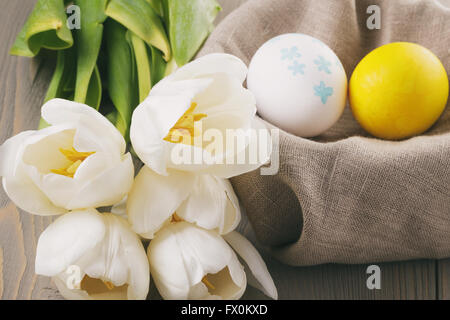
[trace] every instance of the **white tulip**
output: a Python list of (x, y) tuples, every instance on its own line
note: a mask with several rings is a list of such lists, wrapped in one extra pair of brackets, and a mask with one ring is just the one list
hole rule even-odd
[[(130, 136), (135, 152), (144, 163), (158, 173), (164, 175), (168, 174), (168, 168), (199, 173), (209, 173), (226, 179), (256, 169), (269, 160), (271, 151), (268, 147), (270, 136), (265, 126), (255, 117), (256, 111), (255, 99), (252, 93), (242, 86), (247, 74), (247, 67), (241, 60), (234, 56), (226, 54), (211, 54), (200, 58), (182, 67), (158, 83), (151, 91), (149, 96), (134, 110), (130, 131)], [(227, 137), (228, 132), (235, 135), (237, 142)]]
[[(243, 266), (230, 246), (216, 232), (202, 229), (186, 222), (174, 223), (159, 231), (151, 242), (147, 250), (152, 276), (160, 294), (165, 299), (223, 299), (230, 300), (239, 299), (244, 293), (247, 283), (246, 275)], [(247, 240), (242, 241), (243, 237), (232, 231), (231, 237), (240, 239), (232, 243), (244, 254), (241, 256), (252, 271), (256, 271), (254, 275), (264, 288), (265, 292), (275, 299), (277, 298), (277, 291), (270, 275), (262, 259), (256, 251)]]
[(126, 144), (118, 130), (101, 114), (89, 106), (60, 99), (55, 99), (46, 103), (42, 108), (42, 117), (52, 126), (38, 131), (25, 131), (7, 140), (0, 148), (0, 174), (3, 178), (3, 186), (7, 194), (16, 205), (24, 210), (37, 215), (49, 215), (62, 214), (72, 210), (113, 205), (121, 200), (128, 192), (133, 182), (134, 170), (131, 154), (125, 154)]
[(133, 230), (145, 238), (152, 239), (157, 232), (172, 221), (184, 220), (206, 229), (214, 229), (221, 234), (225, 234), (235, 229), (240, 222), (241, 214), (238, 200), (229, 181), (210, 175), (198, 175), (188, 172), (170, 170), (168, 176), (159, 175), (145, 165), (140, 171), (136, 178), (127, 200), (127, 214)]
[(145, 299), (148, 293), (150, 277), (148, 260), (143, 246), (137, 235), (133, 232), (125, 219), (112, 214), (100, 214), (94, 208), (80, 211), (75, 211), (62, 216), (52, 223), (41, 235), (38, 241), (35, 268), (37, 274), (52, 277), (61, 294), (67, 299)]

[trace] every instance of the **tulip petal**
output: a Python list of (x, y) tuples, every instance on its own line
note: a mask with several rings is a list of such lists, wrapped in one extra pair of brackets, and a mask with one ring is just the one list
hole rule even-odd
[(131, 154), (127, 153), (117, 165), (109, 168), (97, 176), (88, 181), (82, 188), (80, 188), (77, 194), (73, 195), (72, 200), (67, 204), (67, 208), (70, 209), (109, 206), (119, 202), (129, 191), (133, 183), (134, 169)]
[[(270, 132), (264, 123), (260, 119), (256, 118), (252, 121), (252, 127), (251, 131), (248, 131), (249, 141), (246, 148), (237, 153), (229, 152), (223, 162), (230, 165), (215, 164), (200, 170), (199, 173), (209, 174), (213, 174), (219, 177), (225, 178), (229, 178), (256, 170), (269, 161), (272, 153), (272, 141)], [(244, 159), (244, 161), (240, 161), (239, 159)]]
[(173, 74), (167, 78), (161, 81), (174, 81), (181, 80), (219, 73), (224, 73), (236, 79), (242, 84), (246, 78), (248, 70), (244, 62), (235, 56), (229, 54), (219, 53), (213, 53), (199, 58), (181, 67)]
[[(200, 299), (212, 298), (237, 299), (241, 297), (246, 287), (246, 280), (245, 273), (235, 254), (228, 244), (215, 232), (202, 229), (185, 222), (177, 222), (170, 225), (159, 231), (148, 247), (148, 255), (153, 278), (160, 293), (165, 299)], [(216, 286), (211, 293), (204, 290), (202, 280), (205, 275), (209, 275)], [(200, 297), (202, 293), (208, 294)]]
[[(224, 178), (232, 177), (255, 169), (266, 163), (270, 156), (270, 151), (262, 152), (258, 149), (259, 133), (251, 130), (258, 126), (254, 120), (256, 112), (256, 105), (254, 95), (242, 86), (247, 73), (247, 68), (241, 60), (229, 54), (212, 54), (200, 58), (180, 68), (171, 75), (160, 81), (151, 91), (149, 97), (134, 111), (131, 128), (131, 140), (136, 153), (144, 163), (160, 174), (167, 175), (167, 167), (177, 170), (211, 174)], [(195, 125), (201, 128), (204, 140), (204, 145), (200, 146), (194, 141), (194, 145), (162, 141), (169, 131), (191, 105), (192, 101), (197, 104), (195, 112), (204, 115)], [(240, 143), (233, 147), (224, 139), (237, 139)], [(228, 138), (227, 133), (234, 129), (236, 137)], [(266, 130), (265, 137), (271, 137)], [(259, 156), (255, 153), (265, 153)]]
[[(99, 113), (88, 106), (60, 99), (52, 99), (43, 106), (42, 114), (45, 120), (54, 125), (38, 131), (28, 131), (11, 138), (1, 146), (0, 161), (0, 172), (5, 190), (11, 199), (21, 208), (34, 214), (43, 215), (61, 214), (73, 209), (90, 208), (112, 205), (121, 200), (128, 192), (132, 184), (134, 173), (131, 154), (123, 155), (125, 148), (125, 140), (110, 122)], [(89, 156), (81, 161), (73, 177), (54, 173), (56, 169), (67, 168), (75, 163), (65, 156), (61, 150), (72, 148), (82, 152), (94, 152)]]
[[(65, 123), (77, 123), (78, 131), (82, 132), (89, 129), (90, 137), (97, 137), (89, 140), (97, 140), (101, 139), (103, 148), (115, 151), (122, 154), (125, 152), (126, 146), (125, 140), (120, 133), (109, 120), (94, 109), (86, 105), (62, 99), (53, 99), (45, 103), (42, 109), (42, 117), (48, 124), (55, 125)], [(76, 133), (74, 140), (74, 147), (79, 151), (93, 151), (89, 141), (82, 137), (78, 137)], [(83, 126), (84, 130), (80, 130), (79, 126)]]
[(52, 277), (52, 280), (55, 284), (59, 292), (65, 299), (70, 300), (93, 300), (86, 291), (78, 289), (69, 289), (67, 286), (66, 282), (67, 280), (63, 272), (63, 274), (56, 276)]
[(4, 190), (8, 196), (15, 205), (23, 210), (33, 214), (43, 216), (58, 215), (66, 213), (66, 209), (54, 205), (48, 198), (28, 177), (23, 176), (19, 178), (13, 177), (4, 177), (2, 181)]
[[(254, 117), (254, 99), (252, 94), (243, 88), (244, 91), (220, 105), (205, 110), (198, 109), (205, 112), (209, 115), (203, 120), (203, 136), (205, 149), (179, 144), (173, 145), (168, 160), (168, 167), (179, 170), (194, 172), (201, 174), (212, 174), (224, 178), (229, 178), (258, 169), (270, 159), (272, 148), (271, 136), (265, 124), (259, 119)], [(233, 106), (246, 106), (238, 110)], [(195, 155), (192, 160), (191, 154), (200, 155), (197, 159)], [(188, 155), (185, 161), (183, 155)], [(234, 143), (229, 140), (233, 139)], [(232, 92), (236, 92), (237, 88)]]
[(35, 132), (35, 134), (22, 143), (23, 151), (19, 161), (23, 161), (27, 165), (35, 168), (40, 173), (45, 174), (50, 173), (52, 168), (53, 169), (64, 167), (70, 163), (61, 152), (59, 148), (68, 149), (72, 147), (75, 130), (74, 128), (70, 128), (65, 125), (53, 126)]
[[(206, 122), (212, 118), (217, 118), (218, 116), (230, 114), (236, 118), (232, 127), (227, 127), (228, 129), (241, 128), (243, 124), (248, 124), (252, 120), (256, 113), (256, 100), (253, 94), (247, 89), (243, 87), (241, 82), (237, 81), (235, 78), (223, 73), (216, 74), (210, 75), (207, 77), (214, 80), (210, 85), (195, 98), (198, 105), (195, 112), (204, 113), (208, 115), (205, 119)], [(220, 124), (214, 127), (221, 128)], [(208, 127), (206, 123), (204, 127)]]
[[(74, 135), (75, 129), (71, 126), (65, 124), (48, 127), (37, 132), (23, 143), (23, 160), (25, 164), (24, 168), (28, 176), (33, 182), (49, 199), (56, 206), (63, 207), (70, 210), (76, 209), (111, 205), (119, 201), (129, 190), (133, 181), (134, 171), (130, 153), (124, 156), (117, 152), (112, 154), (111, 150), (95, 152), (83, 161), (72, 178), (62, 175), (52, 173), (52, 169), (64, 168), (71, 163), (61, 153), (60, 149), (71, 149), (74, 141)], [(78, 137), (95, 142), (98, 137), (88, 136), (87, 132), (82, 129), (78, 128)], [(100, 139), (97, 143), (101, 143)]]
[(22, 174), (22, 180), (30, 180), (48, 199), (54, 206), (65, 208), (67, 204), (73, 196), (78, 187), (78, 182), (65, 176), (52, 173), (52, 169), (67, 167), (70, 163), (59, 149), (70, 149), (72, 145), (75, 129), (64, 124), (64, 125), (53, 126), (37, 131), (22, 144), (23, 152), (18, 161), (18, 167), (20, 166)]
[(212, 80), (208, 79), (194, 79), (169, 83), (165, 86), (161, 86), (159, 82), (152, 90), (148, 98), (137, 107), (133, 113), (130, 131), (130, 137), (134, 150), (141, 160), (148, 166), (160, 174), (167, 175), (166, 166), (169, 157), (170, 143), (163, 140), (170, 130), (181, 117), (189, 108), (194, 97), (200, 92), (210, 85)]
[[(24, 167), (24, 171), (25, 169), (27, 175), (33, 182), (37, 187), (53, 205), (63, 208), (68, 210), (67, 206), (80, 187), (78, 182), (71, 178), (66, 176), (52, 173), (46, 174), (42, 174), (35, 166), (29, 165)], [(76, 209), (84, 208), (85, 207), (80, 207)]]
[[(216, 74), (209, 76), (213, 81), (207, 88), (195, 97), (195, 102), (199, 104), (194, 111), (207, 115), (201, 122), (199, 131), (203, 134), (199, 137), (203, 145), (199, 145), (194, 141), (194, 146), (180, 144), (176, 145), (172, 145), (168, 166), (175, 169), (190, 171), (198, 171), (207, 170), (207, 168), (216, 164), (223, 166), (226, 157), (244, 152), (249, 144), (251, 132), (250, 130), (252, 121), (256, 113), (255, 99), (252, 93), (242, 87), (242, 84), (226, 74)], [(194, 161), (191, 160), (191, 154), (195, 154)], [(231, 139), (239, 141), (239, 143), (232, 143)], [(229, 133), (235, 133), (236, 138)], [(184, 161), (183, 155), (188, 155)], [(203, 157), (196, 157), (197, 154)]]
[(187, 271), (188, 266), (185, 266), (184, 260), (185, 256), (180, 250), (178, 241), (180, 240), (174, 235), (170, 227), (162, 229), (150, 243), (147, 249), (147, 255), (149, 260), (151, 273), (152, 278), (161, 296), (167, 300), (178, 300), (187, 299), (189, 294), (190, 286), (189, 275)]
[(150, 275), (149, 267), (147, 257), (142, 243), (136, 234), (131, 229), (127, 221), (120, 217), (110, 214), (102, 214), (106, 228), (105, 237), (101, 244), (102, 246), (98, 254), (94, 254), (90, 255), (89, 259), (84, 258), (85, 262), (84, 271), (92, 278), (109, 280), (116, 288), (128, 283), (128, 299), (136, 300), (142, 300), (146, 298), (149, 289)]
[[(53, 277), (58, 288), (63, 296), (70, 299), (145, 299), (149, 290), (150, 275), (147, 257), (141, 241), (131, 229), (127, 221), (122, 218), (109, 213), (100, 214), (94, 209), (76, 211), (60, 217), (43, 232), (38, 243), (36, 258), (36, 273)], [(71, 284), (81, 284), (81, 289), (68, 288), (68, 277), (76, 271), (70, 268), (75, 268), (79, 271), (77, 283)], [(110, 282), (115, 288), (108, 290), (101, 281)]]
[(127, 208), (126, 210), (128, 196), (125, 196), (121, 201), (113, 205), (111, 209), (111, 213), (117, 215), (126, 219), (128, 218), (127, 213)]
[(241, 217), (239, 204), (236, 196), (230, 183), (226, 180), (221, 179), (211, 175), (199, 175), (193, 185), (192, 190), (189, 196), (177, 210), (177, 213), (180, 218), (206, 229), (217, 229), (220, 234), (225, 234), (235, 229), (239, 222)]
[(237, 232), (234, 231), (224, 236), (225, 239), (233, 248), (246, 263), (254, 276), (262, 286), (264, 294), (265, 294), (275, 300), (279, 299), (276, 287), (264, 261), (258, 252), (251, 243), (247, 239)]
[(102, 151), (98, 151), (91, 155), (86, 158), (80, 165), (76, 171), (73, 177), (74, 180), (85, 181), (91, 180), (101, 174), (106, 170), (113, 167), (119, 165), (123, 160), (120, 158), (125, 158), (129, 156), (123, 156), (116, 153), (116, 157), (111, 157), (111, 154)]
[(41, 132), (35, 131), (25, 131), (7, 140), (0, 148), (0, 176), (3, 176), (2, 182), (4, 190), (12, 201), (20, 208), (33, 214), (42, 215), (56, 215), (66, 213), (66, 209), (59, 207), (52, 203), (27, 175), (25, 169), (28, 167), (23, 163), (22, 159), (24, 151), (29, 144), (46, 136), (46, 133), (54, 132), (55, 128), (42, 130)]
[(51, 276), (57, 275), (65, 270), (83, 256), (87, 251), (91, 250), (95, 247), (103, 240), (105, 233), (105, 226), (102, 218), (94, 208), (82, 211), (75, 211), (60, 217), (51, 224), (41, 235), (38, 241), (36, 255), (35, 272), (40, 275)]
[(0, 176), (3, 177), (14, 175), (16, 164), (17, 166), (19, 153), (22, 149), (22, 146), (25, 141), (37, 131), (24, 131), (6, 140), (0, 147)]
[(195, 181), (195, 176), (191, 174), (178, 171), (170, 171), (169, 176), (163, 176), (159, 175), (146, 166), (144, 166), (136, 177), (134, 184), (128, 196), (127, 207), (128, 217), (134, 231), (146, 238), (152, 239), (157, 231), (162, 227), (188, 196), (191, 190), (191, 187)]

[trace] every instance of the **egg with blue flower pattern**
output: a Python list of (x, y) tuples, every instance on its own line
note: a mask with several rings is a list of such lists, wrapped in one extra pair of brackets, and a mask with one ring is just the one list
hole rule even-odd
[(249, 68), (247, 83), (248, 89), (253, 92), (256, 98), (258, 112), (261, 117), (276, 126), (286, 131), (301, 137), (313, 137), (321, 134), (334, 125), (341, 116), (346, 104), (348, 80), (343, 65), (333, 50), (320, 40), (304, 34), (293, 33), (278, 36), (268, 41), (260, 47), (252, 59)]

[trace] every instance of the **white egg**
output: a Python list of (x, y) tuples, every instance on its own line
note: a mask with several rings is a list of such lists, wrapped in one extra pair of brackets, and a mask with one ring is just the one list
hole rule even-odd
[(316, 38), (303, 34), (284, 34), (271, 39), (258, 49), (251, 61), (247, 81), (248, 89), (253, 92), (256, 98), (259, 115), (266, 120), (284, 130), (301, 137), (311, 137), (319, 135), (331, 127), (340, 117), (345, 107), (347, 94), (347, 77), (341, 62), (332, 49)]

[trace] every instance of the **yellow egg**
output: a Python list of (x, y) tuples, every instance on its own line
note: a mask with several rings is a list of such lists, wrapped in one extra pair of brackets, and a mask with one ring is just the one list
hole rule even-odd
[(371, 134), (379, 138), (397, 140), (420, 134), (429, 129), (439, 118), (446, 106), (449, 93), (449, 81), (445, 70), (439, 59), (429, 50), (417, 44), (404, 42), (386, 44), (370, 52), (356, 67), (351, 78), (349, 86), (349, 96), (351, 108), (354, 116), (363, 128)]

